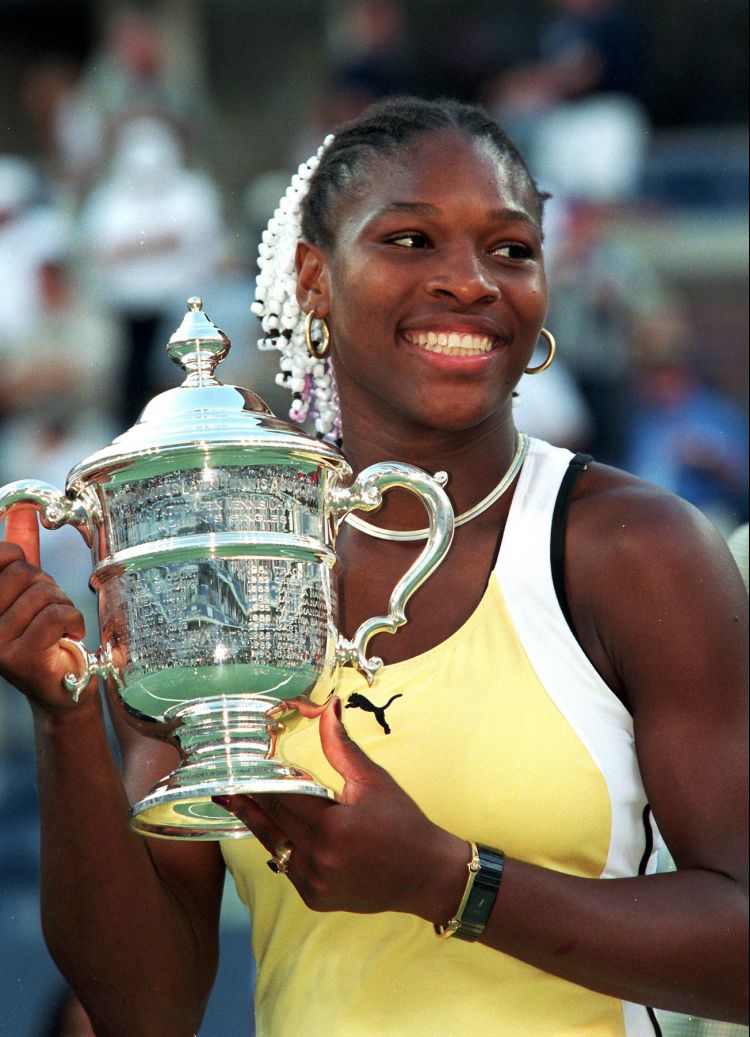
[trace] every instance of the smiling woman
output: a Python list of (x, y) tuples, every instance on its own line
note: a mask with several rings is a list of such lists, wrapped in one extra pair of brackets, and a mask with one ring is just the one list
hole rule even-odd
[[(338, 692), (357, 712), (347, 716), (347, 731), (369, 758), (351, 763), (331, 744), (338, 724), (329, 714), (291, 733), (295, 753), (340, 790), (353, 818), (366, 800), (357, 782), (379, 784), (368, 766), (375, 760), (442, 830), (419, 841), (422, 819), (362, 813), (343, 847), (344, 811), (236, 801), (232, 804), (269, 850), (292, 840), (289, 877), (303, 899), (264, 876), (260, 846), (225, 847), (225, 856), (253, 913), (259, 959), (258, 1011), (269, 1034), (284, 1033), (302, 1007), (311, 1033), (452, 1033), (469, 1020), (495, 1033), (654, 1034), (658, 1024), (646, 1004), (741, 1017), (745, 982), (737, 951), (746, 888), (736, 806), (709, 825), (689, 817), (680, 804), (703, 798), (689, 771), (687, 744), (725, 739), (727, 716), (745, 711), (736, 614), (746, 606), (721, 542), (688, 507), (622, 474), (532, 441), (517, 479), (512, 395), (542, 333), (554, 357), (554, 340), (543, 324), (547, 303), (542, 251), (543, 198), (517, 150), (483, 112), (450, 102), (430, 104), (409, 98), (380, 104), (326, 142), (310, 170), (303, 166), (268, 230), (257, 307), (269, 344), (282, 351), (282, 378), (322, 433), (335, 436), (357, 469), (384, 455), (449, 472), (448, 490), (462, 518), (450, 556), (413, 603), (408, 631), (379, 648), (387, 662), (362, 708), (364, 687), (349, 677)], [(355, 520), (339, 540), (345, 622), (356, 622), (383, 597), (420, 520), (409, 500), (392, 495), (371, 524)], [(728, 974), (710, 976), (692, 956), (714, 927), (708, 913), (697, 926), (693, 900), (709, 885), (726, 925)], [(712, 583), (692, 599), (691, 633), (663, 617), (675, 613), (675, 571), (695, 571), (697, 550)], [(727, 654), (719, 665), (722, 707), (706, 700), (685, 665), (713, 666), (706, 646), (719, 629)], [(675, 881), (651, 875), (661, 838), (653, 813), (672, 845), (682, 846), (684, 872)], [(485, 944), (442, 955), (411, 915)], [(330, 334), (329, 355), (312, 357), (294, 326), (313, 313)], [(461, 855), (491, 886), (476, 930), (471, 874), (462, 899)], [(340, 992), (347, 961), (374, 958), (381, 970), (358, 978), (357, 996)], [(468, 849), (479, 838), (507, 853), (499, 896), (492, 887), (491, 850), (473, 856)], [(668, 733), (683, 710), (685, 689), (700, 718), (684, 742)], [(315, 938), (326, 961), (326, 981), (306, 954), (289, 952), (289, 932), (303, 948)], [(705, 628), (703, 595), (723, 604), (713, 635)], [(390, 739), (367, 718), (381, 703), (389, 708)], [(740, 774), (717, 763), (715, 781), (726, 792)], [(728, 835), (718, 863), (712, 825)], [(392, 994), (388, 1008), (374, 994), (379, 983)], [(386, 553), (367, 536), (392, 542)], [(275, 925), (283, 904), (289, 926)], [(284, 276), (294, 255), (296, 278)], [(653, 589), (661, 565), (665, 587)]]
[[(196, 1030), (215, 967), (218, 902), (225, 863), (251, 913), (257, 966), (256, 1025), (260, 1037), (449, 1037), (468, 1028), (502, 1037), (586, 1034), (590, 1037), (651, 1037), (658, 1032), (651, 1006), (740, 1021), (747, 1013), (746, 751), (747, 595), (722, 538), (686, 503), (589, 459), (519, 435), (513, 423), (512, 396), (542, 334), (548, 341), (542, 238), (543, 199), (518, 152), (483, 112), (455, 102), (387, 101), (341, 129), (300, 169), (263, 238), (257, 303), (266, 345), (281, 350), (281, 380), (293, 393), (292, 414), (339, 441), (355, 472), (385, 458), (441, 472), (460, 522), (445, 562), (410, 601), (409, 623), (392, 639), (377, 635), (382, 665), (372, 686), (348, 672), (330, 699), (314, 693), (284, 734), (288, 755), (340, 794), (337, 802), (302, 796), (236, 796), (221, 800), (258, 838), (187, 846), (155, 841), (149, 848), (125, 828), (125, 796), (136, 801), (171, 762), (172, 748), (122, 730), (123, 780), (111, 760), (97, 696), (85, 695), (75, 712), (60, 705), (57, 687), (66, 666), (60, 636), (80, 636), (81, 618), (38, 566), (36, 528), (17, 515), (0, 550), (0, 668), (30, 699), (37, 723), (45, 861), (44, 916), (50, 947), (102, 1036), (182, 1037)], [(338, 536), (340, 627), (351, 630), (380, 610), (417, 548), (423, 519), (410, 494), (394, 492), (369, 523), (345, 525)], [(678, 867), (672, 874), (652, 874), (663, 836)], [(57, 866), (63, 850), (81, 879), (73, 887)], [(145, 930), (151, 935), (147, 961), (140, 948)]]

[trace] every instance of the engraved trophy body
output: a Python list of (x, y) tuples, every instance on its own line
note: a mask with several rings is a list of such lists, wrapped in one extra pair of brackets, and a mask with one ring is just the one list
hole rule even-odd
[[(81, 657), (81, 674), (68, 674), (65, 685), (75, 698), (95, 675), (104, 679), (110, 703), (141, 733), (170, 740), (180, 751), (181, 763), (130, 810), (130, 824), (139, 833), (166, 838), (212, 839), (245, 837), (251, 833), (235, 818), (210, 800), (215, 794), (285, 792), (332, 797), (332, 792), (278, 753), (278, 736), (296, 704), (318, 690), (333, 691), (339, 666), (354, 663), (372, 682), (381, 660), (366, 657), (367, 643), (376, 632), (393, 632), (405, 622), (405, 602), (443, 559), (453, 536), (453, 512), (445, 492), (429, 475), (404, 463), (386, 462), (368, 467), (352, 484), (352, 470), (336, 447), (276, 418), (255, 393), (217, 381), (213, 370), (229, 351), (229, 340), (203, 313), (200, 299), (190, 299), (186, 316), (167, 349), (188, 374), (183, 384), (152, 399), (133, 428), (71, 470), (63, 493), (46, 483), (24, 480), (0, 488), (0, 518), (14, 505), (34, 506), (47, 529), (74, 524), (92, 550), (91, 587), (97, 594), (102, 647), (92, 654), (79, 642), (69, 641)], [(377, 508), (383, 491), (398, 485), (420, 496), (431, 520), (426, 548), (393, 590), (387, 615), (370, 618), (347, 640), (336, 629), (335, 538), (339, 524), (351, 510)]]

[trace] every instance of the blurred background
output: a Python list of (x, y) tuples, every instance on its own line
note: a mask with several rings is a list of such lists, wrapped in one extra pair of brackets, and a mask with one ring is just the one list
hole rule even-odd
[[(544, 375), (521, 383), (517, 422), (524, 430), (628, 469), (693, 501), (727, 536), (747, 518), (747, 4), (742, 0), (273, 0), (155, 0), (140, 4), (101, 0), (0, 0), (0, 289), (4, 303), (0, 349), (0, 484), (27, 476), (63, 485), (69, 468), (134, 423), (145, 401), (180, 379), (163, 350), (191, 295), (201, 294), (208, 314), (234, 341), (221, 379), (254, 388), (283, 417), (290, 403), (274, 383), (276, 355), (255, 350), (258, 329), (250, 313), (257, 242), (290, 177), (335, 125), (386, 94), (448, 95), (483, 103), (523, 148), (542, 189), (552, 192), (545, 231), (552, 298), (547, 324), (559, 341), (558, 360)], [(4, 686), (0, 701), (0, 1034), (15, 1037), (87, 1037), (42, 944), (38, 917), (38, 828), (30, 718), (17, 693)], [(251, 1033), (252, 970), (244, 912), (229, 890), (224, 915), (221, 972), (201, 1037), (242, 1037)], [(44, 561), (96, 628), (85, 547), (75, 532), (64, 530), (44, 538)], [(744, 1033), (748, 1030), (664, 1016), (665, 1033), (685, 1035)], [(75, 861), (60, 861), (75, 882)]]

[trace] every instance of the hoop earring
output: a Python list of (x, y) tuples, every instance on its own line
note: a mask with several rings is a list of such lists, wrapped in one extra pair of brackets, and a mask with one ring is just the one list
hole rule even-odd
[(529, 375), (533, 375), (541, 373), (547, 369), (551, 364), (555, 356), (556, 350), (556, 345), (555, 338), (546, 328), (542, 328), (539, 334), (547, 340), (548, 350), (548, 355), (543, 363), (535, 367), (526, 368), (525, 373)]
[[(323, 359), (328, 356), (330, 349), (330, 333), (326, 322), (324, 318), (318, 318), (313, 310), (306, 315), (304, 325), (304, 333), (307, 350), (310, 357), (317, 359)], [(312, 324), (313, 320), (319, 320), (322, 338), (319, 343), (314, 342), (312, 338)]]

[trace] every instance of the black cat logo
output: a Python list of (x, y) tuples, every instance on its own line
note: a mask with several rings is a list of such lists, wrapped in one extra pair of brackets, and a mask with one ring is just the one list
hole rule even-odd
[(372, 703), (364, 696), (358, 693), (352, 693), (349, 697), (345, 708), (359, 708), (367, 712), (373, 713), (378, 723), (383, 729), (386, 734), (390, 734), (391, 730), (385, 719), (385, 711), (392, 703), (396, 699), (403, 696), (399, 693), (392, 696), (384, 706), (377, 706)]

